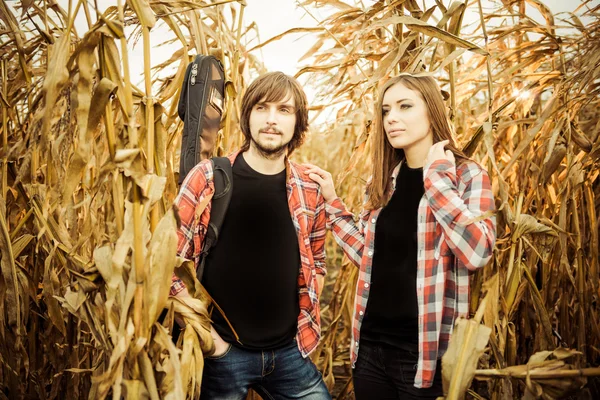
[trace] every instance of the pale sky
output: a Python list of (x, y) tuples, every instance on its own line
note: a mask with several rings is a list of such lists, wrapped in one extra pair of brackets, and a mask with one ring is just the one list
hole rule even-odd
[[(317, 22), (298, 5), (299, 1), (293, 0), (246, 0), (247, 4), (244, 13), (245, 27), (255, 20), (258, 27), (261, 41), (265, 41), (274, 36), (294, 27), (312, 27), (317, 26)], [(293, 76), (301, 67), (308, 65), (309, 61), (298, 63), (298, 59), (315, 43), (313, 34), (290, 34), (283, 39), (270, 43), (259, 50), (255, 50), (255, 55), (262, 59), (268, 70), (274, 71), (278, 70)], [(143, 54), (141, 39), (135, 46), (130, 42), (130, 61), (132, 81), (141, 86), (143, 70)], [(554, 12), (572, 11), (581, 4), (581, 0), (544, 0), (543, 2)], [(169, 59), (173, 52), (173, 47), (155, 46), (152, 51), (152, 66)], [(318, 9), (311, 8), (310, 12), (320, 21), (337, 9), (322, 7)], [(87, 29), (87, 24), (81, 11), (75, 26), (81, 36)], [(161, 27), (158, 23), (151, 33), (152, 43), (156, 44), (160, 43)], [(117, 0), (96, 0), (102, 11), (111, 5), (116, 5)], [(475, 14), (476, 7), (469, 7), (473, 9), (464, 17), (463, 26), (479, 16)], [(435, 0), (419, 0), (419, 4), (424, 2), (427, 8), (435, 4)], [(490, 6), (494, 1), (498, 4), (500, 0), (486, 0), (482, 0), (483, 7)], [(58, 0), (60, 4), (67, 10), (69, 0)], [(361, 0), (362, 4), (367, 7), (376, 1), (370, 0)], [(257, 39), (248, 44), (249, 48), (257, 44)], [(530, 12), (531, 7), (528, 3), (527, 15), (536, 15)], [(452, 2), (449, 0), (440, 0), (447, 6)], [(351, 4), (352, 0), (344, 0)], [(543, 18), (535, 18), (541, 22)]]
[[(317, 22), (300, 7), (296, 6), (297, 0), (247, 0), (247, 6), (245, 12), (245, 20), (249, 23), (254, 20), (259, 27), (261, 40), (265, 41), (293, 27), (312, 27), (317, 26)], [(314, 43), (314, 39), (306, 34), (293, 34), (284, 39), (269, 44), (262, 48), (265, 64), (269, 70), (279, 70), (293, 76), (302, 66), (307, 66), (307, 61), (303, 61), (300, 65), (297, 61)], [(581, 0), (541, 0), (555, 13), (572, 11), (581, 4)], [(322, 8), (315, 11), (311, 7), (310, 11), (317, 19), (321, 20), (331, 13), (330, 8)], [(463, 22), (467, 24), (474, 18), (479, 19), (478, 14), (467, 14)], [(424, 0), (427, 9), (435, 4), (435, 0)], [(494, 3), (489, 0), (483, 0), (481, 4), (484, 8)], [(366, 8), (376, 1), (364, 0), (362, 2)], [(441, 0), (447, 6), (455, 0)], [(528, 5), (527, 15), (536, 15), (530, 12), (532, 6)], [(535, 19), (543, 23), (542, 17)], [(352, 0), (346, 0), (345, 3), (352, 3)], [(472, 7), (472, 13), (478, 8)], [(423, 0), (417, 0), (421, 5)], [(494, 1), (499, 4), (499, 0)]]

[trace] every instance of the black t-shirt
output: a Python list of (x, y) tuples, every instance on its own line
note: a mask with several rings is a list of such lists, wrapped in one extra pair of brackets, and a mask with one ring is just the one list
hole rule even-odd
[[(203, 282), (204, 286), (222, 309), (239, 336), (244, 348), (261, 350), (278, 348), (291, 342), (296, 334), (299, 311), (298, 276), (300, 269), (300, 259), (297, 235), (288, 206), (285, 170), (275, 175), (264, 175), (252, 169), (240, 153), (233, 166), (233, 192), (216, 247), (212, 249), (207, 259)], [(212, 314), (213, 326), (225, 341), (236, 344), (236, 339), (222, 315), (215, 308)]]
[(422, 168), (412, 169), (404, 162), (396, 181), (396, 189), (389, 202), (382, 210), (378, 217), (375, 230), (375, 240), (370, 292), (363, 322), (361, 328), (361, 338), (402, 348), (414, 349), (418, 342), (418, 310), (416, 290), (417, 262), (417, 216), (419, 203), (424, 193), (423, 176)]

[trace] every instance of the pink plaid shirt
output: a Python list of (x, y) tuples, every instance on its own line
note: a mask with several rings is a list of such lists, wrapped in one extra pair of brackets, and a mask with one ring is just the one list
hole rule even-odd
[[(320, 339), (320, 313), (316, 275), (326, 275), (325, 248), (326, 222), (325, 205), (319, 185), (312, 181), (304, 172), (306, 168), (286, 160), (288, 204), (293, 223), (297, 232), (301, 262), (298, 283), (300, 312), (298, 318), (298, 328), (296, 337), (299, 349), (305, 358), (315, 349)], [(181, 224), (178, 234), (178, 255), (194, 262), (198, 266), (203, 242), (210, 219), (211, 202), (199, 216), (195, 209), (209, 194), (214, 192), (213, 172), (211, 160), (204, 160), (191, 170), (183, 182), (175, 203), (178, 207)], [(172, 279), (171, 295), (175, 295), (185, 288), (184, 283), (174, 275)], [(239, 153), (235, 153), (228, 156), (232, 164)]]
[[(419, 204), (418, 217), (417, 293), (419, 321), (419, 355), (415, 386), (419, 388), (431, 387), (437, 363), (447, 349), (455, 318), (468, 316), (469, 296), (469, 271), (485, 266), (491, 257), (495, 242), (495, 216), (486, 213), (495, 209), (489, 176), (476, 162), (468, 161), (456, 167), (449, 161), (438, 160), (423, 169), (425, 193)], [(339, 197), (326, 205), (328, 223), (338, 243), (352, 262), (360, 268), (356, 292), (352, 332), (351, 355), (353, 368), (357, 359), (361, 326), (368, 299), (370, 287), (376, 222), (381, 209), (362, 211), (357, 225)], [(395, 189), (400, 164), (393, 170), (391, 195)]]

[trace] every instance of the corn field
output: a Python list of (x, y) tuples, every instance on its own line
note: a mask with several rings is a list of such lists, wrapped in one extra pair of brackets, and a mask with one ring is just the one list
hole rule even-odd
[[(574, 5), (574, 12), (555, 14), (540, 0), (452, 1), (382, 0), (368, 3), (337, 0), (297, 0), (297, 6), (318, 22), (318, 27), (294, 29), (257, 44), (257, 25), (244, 19), (245, 0), (119, 0), (106, 9), (97, 7), (100, 1), (0, 0), (0, 64), (2, 120), (0, 223), (0, 399), (199, 398), (204, 355), (212, 350), (207, 295), (195, 278), (192, 264), (176, 256), (177, 213), (172, 206), (176, 194), (182, 121), (177, 117), (177, 102), (186, 67), (195, 54), (215, 54), (225, 64), (227, 100), (216, 153), (223, 154), (241, 145), (238, 117), (243, 89), (266, 67), (258, 56), (260, 47), (298, 31), (314, 37), (314, 46), (299, 61), (298, 79), (318, 91), (311, 106), (312, 126), (306, 142), (294, 155), (296, 161), (313, 163), (333, 172), (339, 194), (353, 211), (359, 212), (370, 167), (370, 136), (378, 84), (399, 72), (431, 74), (442, 84), (460, 147), (489, 170), (497, 206), (498, 236), (493, 261), (472, 276), (469, 326), (457, 328), (452, 342), (454, 358), (443, 363), (448, 398), (528, 399), (595, 398), (600, 395), (600, 285), (598, 242), (600, 127), (600, 4), (587, 0)], [(353, 399), (349, 355), (350, 329), (356, 270), (328, 237), (328, 275), (322, 298), (323, 339), (312, 357), (336, 399)], [(136, 86), (129, 54), (131, 41), (143, 48), (143, 87)], [(183, 279), (194, 298), (183, 300), (168, 297), (173, 271)], [(188, 324), (176, 345), (169, 334), (176, 314)], [(174, 49), (169, 60), (155, 62), (152, 49), (167, 45)], [(85, 20), (87, 32), (76, 30), (75, 19)], [(318, 19), (316, 10), (327, 10), (327, 17)], [(163, 308), (169, 310), (165, 319), (158, 322)]]

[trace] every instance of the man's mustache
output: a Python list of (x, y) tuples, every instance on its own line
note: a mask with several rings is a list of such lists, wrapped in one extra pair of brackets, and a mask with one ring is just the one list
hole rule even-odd
[(276, 127), (269, 126), (271, 127), (265, 127), (260, 129), (259, 132), (262, 133), (273, 133), (281, 135), (282, 133), (282, 131)]

